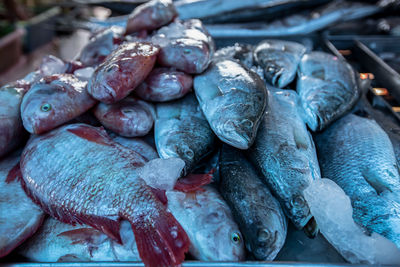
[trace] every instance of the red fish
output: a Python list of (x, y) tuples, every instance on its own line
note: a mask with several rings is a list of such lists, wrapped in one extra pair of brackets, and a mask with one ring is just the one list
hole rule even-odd
[(135, 93), (141, 98), (149, 101), (162, 102), (168, 101), (180, 98), (190, 92), (193, 85), (193, 80), (191, 76), (183, 72), (174, 69), (164, 68), (154, 68), (150, 73), (144, 82), (136, 88)]
[(152, 0), (135, 8), (129, 16), (128, 20), (125, 34), (129, 34), (143, 30), (154, 30), (169, 23), (177, 16), (177, 12), (171, 0)]
[(135, 152), (118, 144), (108, 137), (104, 130), (83, 124), (75, 124), (61, 127), (47, 134), (39, 136), (31, 141), (25, 148), (21, 160), (21, 168), (25, 189), (34, 200), (48, 213), (54, 217), (66, 223), (81, 223), (89, 225), (101, 231), (117, 241), (122, 241), (119, 232), (121, 219), (128, 220), (132, 226), (140, 257), (147, 266), (177, 266), (184, 260), (184, 254), (188, 249), (190, 242), (185, 232), (181, 226), (146, 184), (139, 174), (146, 162), (144, 158)]
[(153, 45), (149, 43), (134, 42), (132, 43), (122, 44), (108, 56), (105, 62), (98, 66), (88, 84), (88, 91), (95, 99), (108, 104), (114, 103), (124, 98), (132, 92), (148, 75), (154, 66), (159, 49)]
[(0, 258), (6, 255), (36, 232), (36, 231), (41, 224), (44, 217), (44, 214), (39, 207), (32, 202), (24, 192), (18, 179), (19, 174), (16, 168), (12, 168), (19, 162), (19, 157), (21, 150), (0, 161)]
[(40, 134), (50, 130), (82, 114), (95, 105), (96, 101), (87, 93), (86, 88), (87, 83), (78, 79), (74, 75), (68, 74), (59, 74), (45, 77), (35, 84), (24, 97), (21, 106), (21, 114), (24, 127), (29, 132), (35, 134)]
[(211, 61), (215, 48), (213, 40), (207, 31), (203, 26), (200, 20), (193, 19), (184, 22), (176, 21), (160, 29), (152, 39), (153, 43), (158, 45), (161, 47), (158, 59), (158, 63), (163, 66), (174, 67), (187, 73), (195, 74), (203, 72), (207, 68)]
[(128, 97), (114, 104), (109, 104), (99, 103), (94, 110), (94, 114), (104, 127), (122, 136), (129, 137), (144, 136), (152, 129), (154, 121), (154, 113), (155, 113), (153, 105), (144, 101), (132, 97)]

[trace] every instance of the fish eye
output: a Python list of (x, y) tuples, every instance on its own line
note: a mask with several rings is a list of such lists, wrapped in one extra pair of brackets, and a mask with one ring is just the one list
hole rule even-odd
[(42, 110), (40, 111), (46, 112), (50, 111), (52, 108), (51, 104), (47, 103), (46, 103), (42, 105), (40, 109)]
[(236, 244), (239, 244), (241, 242), (241, 238), (239, 234), (235, 232), (231, 234), (231, 241)]
[(191, 50), (187, 48), (183, 50), (183, 53), (186, 54), (190, 54), (191, 52)]

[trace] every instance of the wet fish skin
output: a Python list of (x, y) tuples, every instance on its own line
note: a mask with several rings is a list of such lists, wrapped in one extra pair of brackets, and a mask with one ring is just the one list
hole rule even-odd
[(329, 54), (322, 52), (312, 52), (303, 56), (300, 63), (298, 71), (300, 76), (297, 83), (297, 91), (301, 100), (301, 105), (304, 110), (304, 118), (309, 128), (313, 131), (318, 131), (322, 130), (331, 123), (342, 116), (349, 111), (359, 98), (360, 92), (356, 82), (354, 70), (349, 64)]
[(109, 27), (109, 28), (99, 31), (90, 38), (89, 42), (81, 51), (79, 55), (79, 61), (83, 63), (83, 65), (88, 66), (95, 66), (102, 63), (106, 58), (117, 46), (121, 44), (123, 40), (122, 36), (122, 32), (121, 28), (117, 27)]
[(203, 73), (194, 77), (194, 89), (201, 108), (214, 133), (224, 142), (239, 149), (247, 149), (251, 146), (255, 139), (258, 127), (267, 105), (267, 92), (264, 83), (256, 73), (248, 70), (245, 66), (238, 62), (226, 59), (222, 59), (212, 63), (208, 69)]
[(87, 89), (90, 95), (94, 98), (106, 104), (112, 104), (128, 96), (148, 75), (154, 66), (159, 49), (150, 43), (133, 42), (120, 45), (117, 49), (112, 52), (102, 64), (97, 67), (91, 79), (88, 84)]
[(220, 169), (220, 177), (219, 190), (231, 209), (236, 222), (237, 222), (244, 237), (245, 244), (248, 251), (258, 260), (268, 261), (274, 259), (284, 244), (287, 231), (287, 221), (278, 201), (273, 196), (267, 187), (261, 182), (261, 178), (249, 161), (247, 161), (242, 152), (224, 144), (222, 147), (219, 165)]
[(159, 157), (154, 147), (149, 144), (142, 138), (127, 138), (114, 134), (109, 134), (112, 139), (116, 142), (128, 148), (133, 150), (141, 155), (146, 161), (150, 161), (151, 160)]
[(168, 207), (172, 213), (177, 219), (188, 234), (191, 244), (189, 251), (197, 260), (206, 261), (239, 261), (244, 260), (245, 254), (243, 239), (238, 226), (233, 219), (232, 214), (228, 206), (216, 189), (208, 185), (201, 190), (191, 193), (186, 193), (175, 191), (167, 191)]
[(15, 82), (5, 85), (0, 88), (0, 157), (5, 155), (14, 149), (19, 145), (23, 138), (24, 133), (24, 129), (21, 118), (20, 111), (20, 106), (24, 95), (29, 89), (31, 85), (27, 82), (23, 80), (19, 80)]
[(164, 102), (181, 98), (182, 97), (191, 91), (193, 84), (193, 77), (183, 72), (168, 68), (154, 68), (147, 77), (143, 83), (138, 86), (135, 90), (135, 94), (141, 98), (148, 101), (160, 102)]
[(122, 241), (122, 245), (111, 239), (106, 235), (100, 231), (86, 225), (78, 225), (74, 226), (59, 221), (50, 217), (46, 219), (42, 227), (25, 243), (18, 249), (18, 253), (31, 261), (38, 262), (75, 262), (98, 261), (140, 261), (139, 255), (133, 234), (130, 225), (128, 221), (122, 221), (121, 226), (120, 233)]
[(284, 90), (269, 88), (269, 110), (264, 117), (258, 131), (256, 139), (253, 146), (245, 153), (262, 174), (262, 179), (264, 183), (268, 185), (271, 190), (281, 204), (284, 211), (298, 229), (302, 229), (312, 217), (308, 206), (303, 195), (303, 190), (309, 185), (312, 180), (321, 178), (314, 142), (303, 121), (298, 110), (298, 96), (296, 92), (289, 90)]
[(132, 11), (128, 18), (125, 35), (143, 30), (147, 30), (149, 31), (154, 30), (171, 22), (177, 15), (174, 4), (171, 0), (151, 0), (139, 6)]
[(48, 131), (84, 113), (97, 103), (86, 91), (86, 82), (81, 81), (71, 74), (55, 74), (57, 75), (47, 76), (41, 79), (38, 83), (34, 84), (30, 90), (25, 95), (21, 104), (21, 115), (23, 124), (26, 130), (33, 134), (40, 134)]
[[(189, 246), (189, 241), (186, 234), (180, 225), (151, 190), (139, 176), (141, 169), (146, 163), (145, 159), (135, 152), (116, 143), (109, 138), (104, 130), (83, 124), (77, 124), (61, 127), (49, 133), (36, 137), (25, 148), (21, 158), (21, 168), (25, 188), (33, 200), (40, 205), (42, 209), (54, 217), (66, 223), (76, 223), (87, 224), (103, 232), (116, 241), (120, 241), (119, 228), (119, 220), (124, 219), (129, 221), (134, 232), (140, 256), (146, 266), (175, 266), (181, 263)], [(64, 162), (71, 162), (67, 166)]]
[(32, 235), (33, 235), (43, 222), (44, 214), (41, 209), (30, 200), (22, 188), (20, 182), (13, 171), (13, 167), (19, 162), (21, 151), (15, 151), (14, 153), (0, 160), (0, 242), (0, 258), (7, 255)]
[(235, 59), (244, 64), (247, 68), (251, 69), (254, 65), (253, 52), (254, 47), (252, 45), (235, 43), (233, 46), (229, 46), (219, 49), (215, 52), (214, 59), (219, 58), (224, 59)]
[(129, 137), (144, 136), (152, 129), (154, 121), (154, 115), (155, 113), (153, 105), (142, 100), (132, 97), (128, 97), (114, 104), (99, 103), (94, 109), (94, 114), (104, 127), (111, 130), (124, 137)]
[(152, 42), (155, 44), (160, 46), (160, 52), (157, 60), (160, 65), (168, 67), (172, 67), (190, 74), (195, 74), (202, 73), (209, 65), (212, 59), (215, 49), (215, 45), (212, 38), (204, 27), (201, 21), (196, 19), (183, 22), (179, 21), (176, 21), (158, 30), (156, 35), (152, 36)]
[(182, 99), (172, 102), (156, 104), (156, 116), (154, 134), (157, 151), (161, 158), (166, 158), (177, 157), (185, 161), (184, 175), (188, 174), (196, 165), (200, 160), (212, 152), (215, 145), (215, 136), (200, 109), (198, 102), (193, 94), (189, 94)]
[(283, 88), (293, 81), (296, 75), (297, 67), (306, 51), (306, 47), (299, 43), (295, 42), (279, 40), (264, 40), (255, 47), (253, 55), (255, 62), (262, 67), (264, 71), (264, 75), (269, 83), (278, 88)]
[[(323, 177), (327, 177), (339, 185), (351, 199), (353, 210), (353, 217), (356, 222), (367, 228), (368, 231), (378, 233), (391, 240), (400, 248), (400, 206), (398, 202), (400, 189), (400, 178), (398, 170), (398, 166), (390, 139), (375, 121), (350, 114), (335, 122), (323, 132), (315, 137)], [(391, 201), (390, 197), (394, 197), (395, 201)]]
[(55, 56), (51, 55), (46, 55), (48, 56), (43, 57), (38, 71), (42, 77), (49, 76), (56, 74), (61, 74), (65, 73), (69, 74), (73, 74), (75, 70), (79, 69), (84, 67), (82, 63), (78, 61), (67, 61), (60, 59)]

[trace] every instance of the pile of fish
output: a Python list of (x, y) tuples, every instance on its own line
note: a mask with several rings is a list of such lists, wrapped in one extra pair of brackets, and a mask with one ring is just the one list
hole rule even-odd
[(168, 0), (153, 0), (138, 7), (131, 14), (126, 28), (112, 27), (96, 32), (75, 61), (66, 61), (47, 55), (37, 70), (22, 79), (0, 88), (0, 258), (12, 252), (37, 262), (102, 261), (143, 261), (146, 266), (178, 266), (187, 258), (201, 261), (292, 260), (384, 264), (400, 263), (400, 179), (398, 161), (398, 131), (388, 132), (372, 119), (377, 113), (366, 103), (355, 71), (345, 61), (324, 52), (310, 51), (301, 44), (287, 41), (265, 40), (255, 46), (237, 44), (217, 50), (209, 33), (198, 19), (179, 20), (173, 3)]

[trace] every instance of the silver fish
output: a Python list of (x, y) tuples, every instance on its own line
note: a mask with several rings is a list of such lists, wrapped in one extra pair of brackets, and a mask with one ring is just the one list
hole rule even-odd
[(267, 184), (273, 193), (280, 202), (286, 214), (291, 220), (297, 228), (301, 229), (309, 222), (312, 216), (303, 195), (303, 191), (310, 183), (313, 179), (320, 179), (320, 172), (315, 147), (312, 138), (303, 121), (298, 110), (298, 96), (295, 91), (288, 90), (270, 89), (269, 105), (270, 111), (265, 116), (260, 126), (254, 145), (247, 151), (247, 155), (263, 175), (263, 182)]
[(189, 237), (191, 244), (189, 251), (196, 259), (204, 261), (237, 261), (244, 260), (245, 252), (242, 236), (237, 225), (234, 221), (230, 210), (226, 203), (215, 189), (211, 186), (204, 186), (203, 189), (192, 193), (186, 193), (175, 191), (167, 191), (168, 205), (169, 209), (185, 230)]
[(207, 121), (201, 111), (197, 101), (192, 93), (180, 100), (167, 103), (161, 103), (156, 106), (156, 116), (154, 133), (157, 151), (161, 158), (165, 158), (178, 157), (185, 161), (185, 166), (184, 170), (185, 174), (191, 171), (200, 160), (212, 152), (215, 142), (215, 137)]
[(297, 68), (303, 55), (306, 53), (306, 47), (299, 43), (280, 40), (264, 40), (255, 47), (253, 55), (256, 63), (263, 68), (265, 77), (269, 83), (276, 87), (283, 88), (293, 81), (296, 75)]
[(140, 259), (134, 236), (128, 221), (121, 221), (120, 233), (122, 244), (119, 244), (100, 231), (86, 225), (77, 225), (75, 226), (61, 222), (52, 218), (47, 218), (40, 230), (18, 249), (18, 253), (31, 261), (38, 262), (75, 262), (98, 261), (140, 261)]
[(279, 203), (272, 195), (267, 186), (262, 183), (259, 175), (254, 168), (244, 157), (241, 152), (225, 145), (223, 145), (220, 158), (220, 179), (219, 190), (231, 209), (234, 217), (238, 224), (244, 236), (246, 248), (258, 260), (273, 260), (284, 244), (287, 230), (287, 221)]
[(318, 131), (324, 129), (325, 127), (351, 109), (359, 97), (360, 91), (357, 85), (354, 71), (350, 65), (344, 61), (332, 55), (322, 52), (311, 52), (303, 57), (299, 66), (299, 73), (300, 77), (297, 82), (297, 91), (301, 100), (301, 105), (304, 110), (304, 118), (307, 124), (312, 131)]
[(353, 217), (357, 223), (367, 228), (368, 231), (378, 233), (391, 240), (400, 248), (400, 206), (399, 202), (400, 180), (398, 166), (390, 139), (375, 121), (350, 114), (331, 125), (327, 130), (316, 136), (316, 143), (323, 177), (329, 178), (339, 185), (351, 199), (354, 213)]
[(213, 62), (205, 72), (195, 77), (194, 82), (194, 89), (201, 108), (214, 133), (224, 142), (239, 149), (248, 149), (254, 141), (256, 134), (267, 104), (267, 92), (264, 83), (256, 73), (248, 70), (245, 66), (238, 62), (231, 60), (223, 59), (216, 62)]

